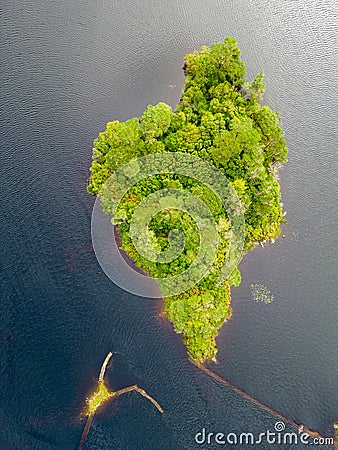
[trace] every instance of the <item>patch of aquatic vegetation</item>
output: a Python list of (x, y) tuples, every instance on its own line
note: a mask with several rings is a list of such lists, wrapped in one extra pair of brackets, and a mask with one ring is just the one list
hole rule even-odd
[(259, 283), (255, 283), (250, 285), (251, 290), (253, 299), (257, 302), (263, 302), (267, 304), (271, 303), (274, 299), (274, 295), (270, 293), (272, 292), (264, 285)]
[(107, 401), (112, 397), (112, 394), (105, 385), (103, 381), (99, 382), (97, 388), (91, 395), (87, 400), (87, 404), (86, 415), (88, 416), (94, 414), (99, 407), (100, 407)]

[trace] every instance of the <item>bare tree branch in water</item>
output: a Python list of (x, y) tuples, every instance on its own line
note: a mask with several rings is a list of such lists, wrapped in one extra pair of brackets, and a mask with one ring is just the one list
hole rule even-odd
[(80, 441), (78, 448), (78, 450), (82, 450), (84, 444), (86, 440), (95, 414), (98, 409), (104, 404), (108, 401), (121, 395), (130, 392), (135, 391), (139, 393), (146, 398), (151, 401), (158, 410), (163, 414), (163, 410), (159, 403), (144, 390), (136, 385), (134, 385), (115, 391), (109, 391), (104, 382), (104, 377), (107, 365), (113, 354), (112, 352), (109, 352), (104, 361), (101, 368), (98, 381), (98, 385), (97, 389), (87, 400), (87, 412), (86, 410), (87, 420)]

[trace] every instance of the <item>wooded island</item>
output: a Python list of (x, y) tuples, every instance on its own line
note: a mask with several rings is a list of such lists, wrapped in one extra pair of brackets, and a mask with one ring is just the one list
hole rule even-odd
[[(260, 243), (276, 239), (280, 232), (280, 224), (283, 220), (280, 187), (278, 181), (278, 169), (287, 159), (287, 149), (278, 113), (260, 104), (265, 90), (264, 74), (260, 73), (251, 83), (245, 80), (246, 68), (240, 57), (240, 52), (234, 39), (226, 38), (224, 42), (202, 47), (198, 52), (186, 55), (184, 68), (186, 79), (184, 90), (175, 111), (165, 103), (149, 106), (142, 116), (122, 122), (116, 121), (107, 123), (106, 130), (100, 133), (94, 142), (91, 176), (87, 191), (100, 197), (104, 211), (110, 213), (109, 197), (103, 185), (116, 170), (133, 160), (146, 155), (167, 152), (176, 152), (191, 154), (209, 162), (224, 174), (237, 194), (239, 202), (238, 207), (245, 220), (244, 254)], [(218, 237), (217, 253), (213, 266), (195, 286), (178, 295), (166, 296), (164, 300), (167, 317), (173, 322), (176, 332), (183, 333), (188, 352), (193, 359), (201, 361), (215, 357), (217, 350), (215, 338), (221, 325), (231, 315), (230, 300), (230, 286), (240, 284), (241, 276), (237, 268), (220, 284), (219, 276), (229, 251), (231, 224), (228, 213), (213, 192), (196, 178), (187, 177), (176, 173), (165, 173), (152, 176), (139, 182), (127, 192), (114, 215), (114, 220), (121, 238), (123, 248), (139, 268), (155, 278), (171, 277), (187, 269), (196, 258), (201, 243), (199, 230), (191, 216), (182, 209), (163, 210), (153, 217), (149, 225), (153, 246), (164, 253), (170, 246), (168, 237), (172, 229), (181, 230), (185, 236), (184, 249), (173, 262), (151, 262), (137, 251), (130, 234), (130, 227), (135, 209), (142, 199), (161, 189), (171, 189), (188, 191), (201, 200), (212, 214), (215, 220)]]

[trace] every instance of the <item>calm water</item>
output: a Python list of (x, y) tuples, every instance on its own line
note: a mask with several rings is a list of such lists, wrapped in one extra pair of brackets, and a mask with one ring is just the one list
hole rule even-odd
[[(2, 106), (1, 185), (1, 292), (2, 302), (0, 326), (0, 450), (76, 449), (84, 425), (78, 420), (86, 397), (92, 388), (105, 355), (111, 350), (119, 352), (107, 374), (113, 389), (138, 382), (164, 406), (165, 413), (161, 416), (151, 404), (134, 394), (122, 397), (97, 415), (88, 438), (86, 449), (153, 450), (199, 449), (193, 437), (203, 427), (215, 432), (262, 432), (273, 427), (276, 419), (202, 373), (188, 362), (183, 344), (167, 322), (157, 318), (161, 303), (128, 295), (112, 284), (100, 269), (91, 246), (90, 223), (93, 200), (84, 189), (91, 158), (92, 140), (110, 119), (124, 120), (141, 114), (147, 104), (165, 101), (175, 107), (184, 83), (182, 58), (186, 53), (229, 35), (238, 39), (250, 78), (264, 68), (268, 87), (266, 102), (281, 112), (290, 152), (289, 163), (282, 171), (282, 191), (289, 224), (283, 228), (286, 238), (269, 247), (256, 249), (242, 261), (243, 284), (233, 291), (233, 319), (223, 327), (219, 336), (219, 364), (211, 368), (269, 406), (323, 434), (332, 435), (332, 423), (338, 420), (337, 344), (338, 340), (335, 264), (334, 181), (336, 172), (335, 139), (336, 9), (334, 0), (281, 1), (171, 1), (149, 0), (123, 2), (76, 0), (70, 2), (1, 0)], [(250, 283), (259, 282), (270, 288), (275, 298), (269, 306), (252, 301)]]

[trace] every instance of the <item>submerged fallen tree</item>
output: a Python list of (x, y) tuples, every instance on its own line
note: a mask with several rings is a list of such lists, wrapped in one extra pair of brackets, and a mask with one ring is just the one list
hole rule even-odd
[(86, 440), (95, 414), (99, 408), (100, 408), (109, 401), (121, 395), (132, 391), (136, 391), (146, 398), (151, 401), (162, 414), (163, 410), (157, 401), (144, 390), (136, 385), (134, 385), (115, 391), (110, 391), (104, 381), (104, 376), (108, 363), (114, 353), (109, 352), (104, 361), (101, 368), (98, 381), (98, 385), (95, 391), (88, 397), (86, 402), (87, 404), (85, 414), (87, 420), (79, 443), (78, 450), (81, 450)]

